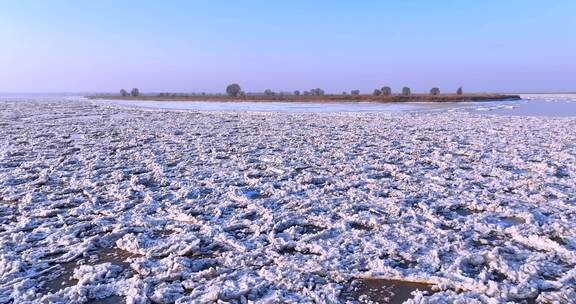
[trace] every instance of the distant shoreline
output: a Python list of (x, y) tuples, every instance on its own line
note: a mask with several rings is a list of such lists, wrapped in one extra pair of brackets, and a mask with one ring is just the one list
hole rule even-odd
[(259, 95), (253, 96), (233, 97), (221, 95), (207, 95), (203, 96), (199, 95), (189, 96), (137, 96), (97, 95), (85, 96), (89, 99), (100, 100), (104, 99), (109, 100), (122, 100), (167, 101), (193, 101), (216, 102), (313, 102), (317, 103), (324, 102), (376, 102), (380, 103), (403, 102), (469, 102), (522, 100), (519, 95), (499, 94), (465, 94), (461, 95), (453, 94), (444, 94), (435, 96), (427, 94), (414, 94), (409, 96), (394, 95), (390, 96), (356, 95), (326, 95), (322, 96), (284, 95), (269, 96)]

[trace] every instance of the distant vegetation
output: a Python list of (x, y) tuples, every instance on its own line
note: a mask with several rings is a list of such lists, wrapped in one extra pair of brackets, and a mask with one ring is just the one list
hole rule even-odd
[(411, 95), (411, 91), (409, 87), (403, 87), (402, 90), (402, 95), (405, 96), (409, 96)]
[(125, 97), (131, 96), (134, 97), (140, 96), (140, 93), (138, 88), (133, 88), (129, 94), (125, 89), (121, 89), (120, 92), (120, 96)]
[(141, 93), (138, 88), (134, 88), (129, 92), (123, 89), (118, 92), (121, 94), (103, 94), (88, 96), (87, 97), (93, 99), (125, 99), (136, 98), (140, 100), (167, 101), (250, 101), (256, 102), (260, 101), (264, 102), (268, 101), (299, 102), (355, 102), (359, 101), (376, 102), (401, 102), (418, 101), (441, 102), (482, 101), (521, 100), (520, 95), (490, 94), (464, 94), (462, 87), (458, 88), (455, 93), (442, 94), (439, 88), (435, 87), (431, 88), (428, 93), (420, 93), (412, 94), (410, 87), (404, 87), (397, 93), (393, 94), (392, 89), (387, 86), (374, 89), (371, 94), (363, 94), (358, 90), (344, 91), (340, 93), (332, 93), (326, 94), (324, 90), (320, 88), (316, 88), (304, 91), (297, 90), (291, 91), (275, 91), (268, 89), (262, 92), (245, 92), (238, 84), (234, 83), (227, 86), (224, 93), (208, 93), (204, 92), (186, 93), (171, 93), (167, 92), (155, 93)]
[(227, 96), (235, 97), (239, 96), (241, 91), (241, 87), (237, 84), (234, 83), (227, 86), (226, 91), (226, 93), (229, 95)]
[(504, 98), (515, 98), (519, 96), (491, 94), (468, 94), (464, 95), (462, 87), (458, 87), (455, 94), (441, 94), (439, 87), (434, 87), (429, 90), (428, 94), (412, 94), (410, 87), (403, 87), (398, 94), (394, 94), (390, 86), (384, 86), (373, 90), (371, 94), (361, 94), (360, 90), (355, 89), (348, 92), (344, 91), (339, 94), (326, 94), (324, 90), (320, 88), (315, 88), (303, 91), (297, 90), (291, 91), (274, 91), (271, 89), (267, 89), (262, 92), (244, 92), (238, 83), (231, 83), (225, 89), (225, 93), (208, 94), (204, 92), (198, 93), (171, 93), (167, 92), (155, 93), (150, 93), (142, 95), (138, 88), (134, 88), (129, 92), (123, 88), (119, 92), (119, 96), (124, 98), (137, 97), (144, 98), (161, 97), (167, 100), (173, 99), (186, 100), (216, 100), (225, 99), (227, 100), (235, 98), (258, 100), (285, 100), (304, 101), (308, 100), (323, 101), (355, 101), (359, 100), (380, 101), (398, 101), (421, 100), (441, 101), (446, 100), (454, 101), (461, 100), (480, 100)]
[(311, 91), (311, 95), (314, 96), (324, 96), (325, 94), (324, 90), (323, 90), (319, 88), (315, 88), (317, 89), (312, 89)]
[(388, 96), (392, 95), (392, 91), (390, 87), (386, 86), (381, 89), (381, 92), (383, 96)]

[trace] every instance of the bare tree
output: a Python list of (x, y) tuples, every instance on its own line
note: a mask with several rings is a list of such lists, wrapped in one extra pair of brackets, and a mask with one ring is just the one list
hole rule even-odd
[(304, 91), (303, 94), (305, 96), (310, 96), (311, 94), (312, 93), (308, 91)]
[(462, 87), (459, 87), (457, 91), (457, 95), (463, 95), (463, 91)]
[(234, 83), (227, 86), (226, 91), (227, 95), (231, 97), (237, 97), (240, 93), (242, 91), (240, 86), (238, 84)]
[(358, 90), (352, 90), (351, 93), (351, 95), (356, 96), (360, 95), (360, 91)]
[(343, 90), (342, 95), (346, 96), (348, 94), (345, 90), (344, 92)]
[(133, 88), (131, 91), (131, 96), (136, 97), (140, 95), (139, 89), (137, 88)]
[(409, 96), (411, 95), (411, 91), (409, 87), (403, 87), (402, 90), (402, 95), (405, 96)]
[(240, 91), (239, 96), (242, 97), (246, 97), (246, 93), (244, 91)]
[(382, 91), (378, 89), (376, 89), (373, 91), (373, 95), (376, 96), (380, 96), (382, 93)]
[(264, 92), (264, 95), (267, 96), (274, 96), (275, 94), (272, 90), (268, 89), (267, 88)]
[(381, 89), (381, 91), (383, 96), (390, 96), (392, 93), (392, 91), (390, 87), (386, 86)]
[(430, 91), (430, 94), (435, 96), (440, 94), (440, 89), (435, 87), (434, 89), (433, 87)]
[(296, 90), (292, 93), (296, 96), (300, 96), (301, 94), (302, 93), (298, 90)]
[(124, 97), (129, 96), (128, 92), (126, 90), (122, 89), (120, 91), (120, 95)]

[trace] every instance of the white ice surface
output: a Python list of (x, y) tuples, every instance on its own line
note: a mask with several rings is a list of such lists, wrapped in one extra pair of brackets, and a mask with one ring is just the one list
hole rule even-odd
[[(113, 295), (125, 297), (128, 303), (200, 303), (219, 301), (234, 303), (301, 303), (342, 301), (339, 294), (351, 278), (372, 277), (435, 283), (441, 291), (432, 295), (416, 294), (413, 303), (497, 303), (537, 297), (541, 303), (573, 301), (576, 291), (576, 118), (555, 119), (484, 116), (459, 112), (419, 114), (347, 113), (242, 113), (150, 111), (109, 107), (71, 100), (65, 101), (0, 101), (0, 302), (30, 303), (80, 303)], [(61, 273), (66, 280), (59, 289), (46, 287)], [(100, 261), (106, 250), (121, 255)]]

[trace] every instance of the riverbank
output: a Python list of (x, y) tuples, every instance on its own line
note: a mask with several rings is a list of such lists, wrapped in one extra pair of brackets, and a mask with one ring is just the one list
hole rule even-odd
[(384, 103), (401, 102), (479, 102), (483, 101), (514, 100), (519, 100), (522, 98), (518, 95), (498, 94), (466, 94), (462, 95), (452, 94), (444, 94), (435, 96), (427, 94), (414, 94), (410, 96), (393, 95), (389, 96), (357, 95), (328, 95), (320, 96), (286, 95), (266, 96), (262, 95), (238, 97), (233, 97), (221, 95), (200, 95), (172, 96), (144, 95), (135, 97), (131, 96), (107, 95), (96, 95), (86, 96), (86, 98), (94, 100), (100, 99), (111, 100), (138, 100), (161, 101), (204, 101), (227, 102), (312, 102), (316, 103), (327, 102), (380, 102)]

